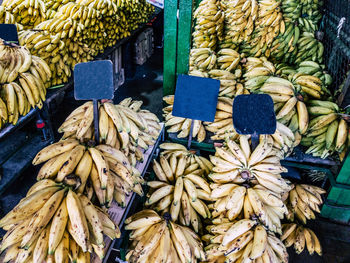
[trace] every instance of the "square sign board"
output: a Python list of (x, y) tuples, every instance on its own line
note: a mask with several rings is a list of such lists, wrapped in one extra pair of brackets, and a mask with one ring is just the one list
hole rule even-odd
[(177, 81), (174, 103), (173, 108), (173, 116), (175, 116), (210, 122), (213, 122), (215, 118), (219, 90), (220, 88), (220, 81), (218, 80), (193, 76), (183, 75), (179, 75)]
[(0, 24), (0, 38), (7, 42), (17, 44), (19, 44), (17, 28), (16, 25), (12, 24)]
[(77, 64), (74, 69), (74, 93), (75, 99), (80, 100), (89, 100), (114, 99), (114, 92), (113, 63), (109, 60), (101, 60), (99, 61), (95, 61)]
[(233, 107), (233, 121), (234, 127), (237, 133), (246, 135), (249, 134), (274, 134), (276, 129), (276, 118), (274, 110), (274, 106), (272, 98), (266, 94), (252, 94), (250, 95), (241, 95), (237, 96), (234, 100)]

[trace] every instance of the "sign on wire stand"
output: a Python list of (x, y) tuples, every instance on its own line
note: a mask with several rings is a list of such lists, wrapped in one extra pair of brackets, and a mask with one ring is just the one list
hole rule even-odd
[(76, 100), (93, 100), (94, 112), (94, 120), (95, 138), (96, 142), (99, 142), (99, 119), (98, 100), (107, 99), (114, 99), (114, 92), (113, 63), (109, 60), (101, 60), (99, 61), (95, 61), (77, 64), (74, 69), (74, 95)]
[(17, 28), (15, 24), (0, 24), (0, 38), (9, 43), (19, 44), (19, 42)]
[(249, 95), (240, 95), (235, 97), (233, 105), (233, 121), (234, 127), (238, 134), (247, 135), (252, 135), (253, 147), (254, 149), (258, 142), (260, 134), (274, 134), (276, 130), (276, 118), (274, 110), (274, 106), (272, 98), (266, 94), (253, 94)]
[[(218, 80), (193, 76), (183, 75), (179, 75), (177, 81), (172, 115), (174, 116), (203, 121), (209, 122), (213, 122), (215, 118), (219, 90), (220, 88), (220, 81)], [(191, 143), (192, 138), (193, 122), (192, 122), (190, 134), (189, 139), (189, 148)]]

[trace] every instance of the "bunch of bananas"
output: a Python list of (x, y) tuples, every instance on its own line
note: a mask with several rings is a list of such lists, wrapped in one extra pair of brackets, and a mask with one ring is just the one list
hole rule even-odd
[(242, 71), (239, 65), (232, 74), (230, 71), (219, 69), (214, 69), (208, 72), (208, 76), (211, 78), (220, 80), (220, 84), (219, 97), (225, 97), (232, 98), (238, 95), (246, 94), (250, 94), (249, 93), (244, 87), (241, 83), (238, 82), (240, 77), (241, 77)]
[(165, 156), (162, 152), (158, 162), (154, 159), (153, 170), (158, 180), (146, 182), (151, 189), (145, 205), (159, 212), (166, 213), (170, 213), (173, 222), (179, 221), (181, 225), (189, 226), (191, 224), (196, 233), (198, 232), (201, 224), (199, 215), (204, 218), (211, 218), (209, 210), (203, 200), (210, 201), (211, 190), (209, 185), (202, 175), (206, 173), (206, 170), (202, 169), (200, 165), (205, 165), (208, 171), (212, 166), (209, 161), (203, 157), (198, 156), (194, 154), (190, 154), (183, 145), (169, 143), (161, 145), (161, 148), (174, 149), (179, 149), (172, 151), (167, 150)]
[[(243, 76), (246, 82), (246, 86), (251, 87), (257, 86), (260, 83), (256, 83), (253, 81), (254, 83), (250, 83), (249, 80), (256, 77), (267, 76), (272, 76), (275, 72), (276, 70), (273, 64), (269, 61), (268, 61), (266, 57), (258, 57), (260, 58), (252, 57), (247, 57), (242, 60), (245, 71), (244, 75)], [(254, 84), (253, 86), (251, 85)]]
[(314, 255), (314, 252), (321, 256), (322, 254), (322, 248), (319, 240), (314, 232), (310, 229), (302, 226), (295, 223), (290, 223), (288, 224), (283, 224), (282, 229), (283, 227), (283, 235), (281, 236), (281, 240), (284, 241), (286, 247), (294, 246), (295, 251), (299, 254), (303, 252), (306, 247), (310, 255)]
[(209, 48), (195, 48), (190, 50), (189, 72), (196, 71), (206, 72), (214, 68), (216, 68), (216, 65), (217, 57), (214, 51), (213, 51)]
[(46, 19), (46, 8), (45, 3), (41, 0), (4, 0), (1, 5), (4, 6), (8, 12), (15, 16), (16, 22), (23, 25), (24, 29), (30, 28), (34, 27)]
[(325, 67), (325, 65), (319, 64), (313, 61), (304, 61), (300, 63), (296, 69), (296, 72), (314, 76), (315, 77), (319, 78), (322, 82), (323, 85), (321, 87), (323, 92), (324, 92), (328, 95), (330, 95), (330, 93), (328, 89), (327, 89), (332, 83), (332, 79), (331, 75), (324, 71)]
[[(281, 195), (274, 192), (260, 185), (255, 186), (247, 189), (246, 186), (241, 186), (230, 182), (221, 184), (216, 183), (211, 185), (212, 190), (211, 199), (216, 202), (212, 205), (208, 206), (213, 210), (211, 215), (215, 218), (227, 218), (231, 221), (241, 218), (242, 214), (245, 219), (254, 218), (259, 219), (259, 221), (271, 231), (276, 232), (281, 234), (281, 221), (288, 212), (286, 205), (283, 203)], [(232, 181), (240, 183), (245, 182), (244, 178), (236, 178)]]
[(283, 14), (283, 19), (284, 17), (285, 22), (294, 22), (298, 19), (300, 18), (301, 14), (302, 5), (301, 5), (299, 0), (286, 0), (288, 1), (283, 1), (281, 6)]
[(278, 37), (272, 42), (271, 51), (271, 59), (274, 61), (284, 62), (292, 64), (295, 62), (295, 58), (298, 52), (297, 45), (300, 35), (300, 28), (292, 22), (288, 22), (287, 24), (286, 22), (286, 27), (285, 31), (280, 33)]
[[(122, 151), (128, 158), (131, 164), (135, 166), (137, 161), (143, 161), (143, 154), (141, 149), (146, 150), (155, 143), (159, 136), (161, 128), (159, 124), (159, 119), (152, 113), (147, 110), (141, 110), (142, 101), (134, 101), (130, 98), (126, 98), (117, 105), (108, 102), (100, 104), (99, 111), (99, 124), (100, 142)], [(82, 141), (88, 141), (94, 139), (93, 114), (93, 107), (92, 102), (87, 102), (73, 111), (66, 119), (57, 131), (64, 133), (63, 138), (76, 138)]]
[(347, 150), (347, 144), (349, 143), (348, 136), (349, 128), (346, 120), (341, 117), (340, 110), (337, 104), (329, 101), (311, 100), (308, 103), (308, 111), (311, 117), (309, 128), (306, 136), (302, 139), (301, 144), (310, 148), (306, 152), (318, 157), (324, 158), (328, 157), (331, 153), (336, 152), (340, 154), (341, 158), (343, 158)]
[(6, 43), (0, 39), (0, 51), (1, 55), (0, 62), (0, 82), (2, 85), (0, 92), (0, 129), (4, 124), (9, 123), (16, 124), (20, 115), (24, 116), (33, 108), (37, 107), (41, 109), (46, 98), (46, 88), (45, 86), (50, 79), (51, 75), (49, 67), (43, 60), (36, 56), (32, 56), (26, 47)]
[(300, 72), (293, 74), (292, 72), (289, 76), (290, 81), (292, 81), (294, 85), (302, 96), (305, 97), (310, 97), (314, 99), (320, 99), (325, 96), (323, 95), (326, 93), (322, 90), (326, 90), (326, 91), (329, 95), (330, 93), (323, 85), (322, 81), (317, 77), (310, 75), (305, 74), (301, 72)]
[(217, 60), (218, 66), (221, 70), (225, 70), (230, 72), (235, 69), (236, 69), (240, 62), (241, 58), (240, 54), (236, 51), (232, 49), (223, 48), (218, 51), (218, 56)]
[(54, 0), (56, 1), (50, 0), (43, 0), (45, 4), (47, 11), (51, 10), (56, 11), (57, 11), (59, 7), (68, 3), (72, 1), (70, 0)]
[(204, 141), (206, 137), (206, 133), (202, 121), (197, 120), (193, 120), (180, 117), (173, 116), (172, 113), (174, 101), (174, 95), (169, 95), (162, 98), (169, 106), (163, 107), (163, 114), (165, 121), (165, 126), (168, 127), (167, 132), (170, 133), (178, 133), (177, 136), (179, 138), (185, 138), (189, 136), (191, 127), (193, 121), (193, 130), (192, 137), (197, 139), (198, 143)]
[(316, 186), (304, 184), (296, 184), (294, 188), (289, 193), (289, 200), (290, 206), (292, 210), (295, 214), (298, 219), (306, 225), (307, 219), (315, 219), (314, 211), (319, 213), (320, 211), (319, 207), (323, 202), (321, 195), (322, 194), (326, 193), (326, 191)]
[(3, 24), (15, 24), (17, 28), (17, 31), (23, 30), (23, 26), (21, 24), (17, 23), (15, 17), (11, 12), (7, 11), (6, 7), (2, 6), (0, 6), (0, 23)]
[(33, 161), (34, 166), (46, 162), (41, 168), (37, 176), (38, 180), (50, 178), (58, 182), (63, 182), (74, 185), (77, 189), (77, 193), (84, 193), (89, 197), (95, 194), (101, 206), (109, 207), (114, 197), (120, 203), (121, 195), (127, 194), (131, 191), (137, 192), (139, 195), (143, 195), (143, 191), (141, 185), (144, 181), (137, 169), (133, 168), (124, 154), (118, 150), (107, 145), (99, 145), (95, 147), (87, 147), (81, 144), (75, 139), (67, 139), (53, 144), (41, 150), (35, 157)]
[(244, 219), (234, 222), (229, 222), (226, 218), (222, 218), (214, 222), (213, 220), (214, 225), (210, 225), (206, 227), (209, 234), (202, 236), (202, 240), (209, 244), (204, 248), (207, 255), (208, 262), (214, 263), (215, 262), (279, 262), (288, 263), (288, 254), (286, 248), (280, 239), (276, 237), (273, 233), (266, 231), (264, 227), (253, 220), (248, 219)]
[(132, 230), (129, 238), (132, 241), (131, 248), (126, 257), (127, 261), (132, 263), (137, 262), (171, 262), (175, 263), (205, 261), (206, 257), (201, 240), (197, 235), (197, 234), (187, 227), (179, 225), (169, 220), (169, 216), (164, 215), (164, 219), (158, 215), (154, 210), (143, 210), (126, 219), (125, 224), (125, 230)]
[(314, 1), (308, 0), (300, 0), (300, 3), (302, 7), (301, 13), (301, 17), (306, 18), (310, 20), (317, 25), (321, 19), (322, 17), (321, 9), (323, 2), (322, 0), (312, 0)]
[(120, 237), (120, 232), (118, 228), (109, 218), (107, 214), (92, 204), (88, 198), (75, 192), (68, 188), (51, 180), (37, 182), (29, 191), (26, 197), (22, 199), (16, 207), (0, 220), (0, 226), (8, 231), (2, 241), (0, 251), (7, 249), (5, 261), (24, 262), (67, 262), (70, 257), (73, 263), (79, 259), (83, 262), (90, 262), (90, 252), (95, 251), (102, 259), (104, 255), (104, 234), (113, 239)]
[(215, 50), (219, 41), (221, 41), (223, 37), (224, 19), (224, 14), (220, 8), (220, 1), (214, 0), (204, 0), (200, 2), (198, 7), (194, 12), (193, 17), (195, 20), (195, 24), (194, 31), (192, 35), (193, 39), (193, 48), (209, 48)]
[(277, 121), (289, 127), (294, 133), (297, 129), (301, 135), (305, 134), (307, 130), (309, 121), (309, 117), (305, 103), (299, 99), (297, 92), (293, 83), (285, 79), (277, 77), (269, 76), (270, 72), (266, 67), (254, 67), (244, 75), (246, 79), (245, 87), (251, 91), (264, 93), (270, 95), (274, 103)]
[(318, 21), (316, 21), (310, 18), (306, 17), (299, 17), (297, 21), (298, 21), (298, 24), (304, 29), (302, 30), (306, 32), (315, 33), (318, 29)]
[(226, 0), (221, 1), (221, 2), (225, 15), (224, 40), (220, 42), (220, 48), (230, 48), (235, 49), (239, 44), (243, 42), (247, 42), (250, 38), (254, 28), (254, 23), (258, 17), (258, 0), (251, 0), (247, 1), (241, 0), (238, 1)]
[(286, 172), (286, 169), (280, 165), (280, 159), (276, 155), (276, 151), (273, 147), (273, 139), (269, 136), (265, 135), (260, 137), (260, 143), (253, 152), (252, 150), (247, 136), (239, 136), (239, 145), (232, 140), (227, 140), (225, 146), (221, 148), (217, 147), (216, 150), (215, 156), (210, 156), (210, 160), (214, 165), (212, 172), (208, 177), (216, 183), (225, 184), (237, 179), (241, 181), (241, 183), (250, 182), (253, 184), (259, 184), (278, 194), (282, 194), (289, 191), (291, 188), (288, 182), (281, 177), (281, 173)]
[(320, 63), (322, 63), (323, 59), (324, 47), (322, 43), (315, 38), (315, 34), (313, 33), (308, 32), (304, 31), (298, 41), (297, 46), (298, 52), (296, 56), (295, 57), (295, 63), (298, 64), (302, 62), (303, 61), (312, 61)]

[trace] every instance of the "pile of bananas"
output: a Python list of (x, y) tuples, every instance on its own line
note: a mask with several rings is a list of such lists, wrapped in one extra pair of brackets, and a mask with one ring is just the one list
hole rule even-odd
[(330, 95), (329, 90), (326, 88), (329, 87), (332, 83), (332, 79), (331, 75), (324, 71), (325, 67), (325, 65), (319, 64), (313, 61), (304, 61), (300, 63), (296, 69), (296, 72), (314, 76), (315, 77), (319, 78), (322, 82), (322, 91), (326, 93), (328, 95)]
[(109, 218), (107, 214), (92, 204), (88, 198), (82, 195), (76, 193), (67, 187), (50, 180), (37, 182), (29, 191), (26, 197), (22, 199), (16, 207), (0, 220), (0, 226), (8, 231), (5, 235), (1, 244), (1, 251), (7, 249), (5, 257), (5, 262), (45, 262), (67, 262), (69, 257), (74, 262), (81, 258), (81, 262), (90, 262), (90, 252), (94, 251), (102, 259), (104, 255), (104, 234), (113, 239), (120, 237), (120, 232), (118, 228)]
[(185, 138), (189, 136), (192, 123), (193, 121), (193, 130), (192, 137), (197, 139), (198, 143), (204, 141), (206, 134), (202, 121), (197, 120), (193, 120), (180, 117), (173, 116), (172, 113), (174, 101), (174, 95), (164, 96), (163, 99), (169, 106), (163, 107), (163, 114), (165, 121), (165, 126), (170, 128), (166, 128), (168, 133), (178, 133), (177, 136), (179, 138)]
[(46, 17), (46, 7), (44, 1), (40, 0), (14, 0), (16, 1), (8, 0), (4, 0), (1, 5), (7, 9), (5, 10), (9, 12), (14, 16), (17, 23), (23, 25), (24, 29), (32, 28), (44, 21)]
[(2, 6), (0, 6), (0, 23), (3, 24), (15, 24), (17, 28), (17, 31), (23, 30), (23, 26), (20, 24), (16, 23), (16, 20), (14, 16), (11, 12), (7, 11), (6, 7)]
[(114, 198), (121, 203), (120, 200), (124, 194), (129, 194), (132, 190), (142, 196), (143, 192), (141, 185), (144, 181), (137, 169), (133, 168), (124, 154), (118, 150), (107, 145), (99, 145), (95, 147), (87, 147), (81, 144), (75, 139), (68, 139), (53, 144), (41, 150), (35, 157), (33, 161), (34, 166), (46, 162), (41, 168), (37, 176), (38, 181), (47, 178), (53, 179), (57, 182), (64, 182), (72, 185), (77, 188), (77, 193), (85, 193), (89, 198), (95, 194), (101, 206), (109, 207)]
[(221, 48), (229, 48), (236, 49), (237, 46), (243, 42), (247, 42), (250, 38), (254, 28), (254, 24), (258, 17), (258, 0), (252, 0), (246, 1), (242, 0), (238, 1), (227, 0), (223, 0), (221, 3), (225, 16), (224, 39), (219, 44)]
[(281, 240), (284, 241), (285, 247), (289, 247), (293, 245), (295, 250), (298, 254), (302, 253), (306, 247), (310, 255), (314, 255), (314, 252), (321, 256), (322, 254), (322, 248), (319, 240), (314, 232), (310, 229), (302, 226), (295, 223), (291, 223), (287, 224), (283, 224), (282, 229), (283, 227), (283, 235), (281, 236)]
[(319, 213), (320, 211), (319, 207), (323, 202), (321, 195), (326, 193), (326, 191), (316, 186), (304, 184), (296, 184), (294, 188), (289, 193), (289, 200), (290, 206), (297, 218), (297, 219), (306, 224), (307, 220), (315, 219), (314, 211)]
[(216, 65), (217, 57), (214, 51), (213, 51), (209, 48), (194, 48), (190, 50), (189, 72), (196, 71), (206, 72), (214, 68), (216, 68)]
[(132, 242), (131, 246), (131, 250), (127, 253), (126, 260), (131, 263), (138, 262), (170, 262), (175, 263), (205, 261), (206, 257), (201, 240), (197, 234), (187, 227), (179, 225), (171, 221), (167, 215), (164, 215), (164, 219), (152, 210), (143, 210), (126, 219), (125, 224), (125, 230), (132, 230), (132, 231), (129, 237)]
[(295, 63), (298, 64), (302, 62), (302, 61), (306, 61), (310, 60), (315, 62), (322, 63), (323, 59), (324, 47), (322, 43), (315, 38), (315, 34), (313, 33), (307, 32), (303, 32), (300, 37), (297, 44), (298, 53), (295, 57)]
[[(181, 225), (189, 226), (191, 224), (196, 233), (200, 230), (201, 220), (199, 216), (210, 219), (211, 215), (207, 206), (203, 201), (210, 201), (211, 190), (209, 184), (202, 176), (208, 172), (212, 167), (209, 161), (203, 157), (188, 152), (184, 146), (177, 144), (167, 143), (161, 145), (160, 148), (173, 149), (162, 152), (158, 162), (154, 159), (153, 170), (156, 176), (156, 180), (147, 182), (147, 185), (151, 188), (145, 205), (163, 214), (169, 212), (173, 222), (179, 221)], [(207, 169), (202, 169), (203, 165)]]
[(0, 62), (0, 82), (2, 85), (0, 92), (0, 128), (2, 128), (4, 124), (9, 123), (16, 124), (20, 115), (24, 116), (33, 108), (37, 107), (41, 109), (46, 98), (46, 85), (50, 79), (51, 75), (49, 67), (43, 60), (38, 57), (31, 55), (27, 48), (13, 44), (9, 44), (0, 39), (0, 51), (1, 55)]
[(283, 19), (284, 17), (285, 22), (295, 22), (301, 15), (301, 11), (302, 7), (299, 0), (290, 0), (286, 1), (283, 1), (281, 6), (283, 14)]
[[(48, 19), (19, 33), (20, 44), (27, 46), (32, 53), (41, 57), (49, 64), (52, 71), (53, 77), (51, 85), (56, 85), (67, 82), (71, 75), (71, 71), (77, 63), (90, 61), (95, 56), (106, 48), (115, 44), (119, 39), (130, 36), (131, 32), (141, 23), (145, 22), (154, 9), (152, 5), (148, 4), (145, 0), (124, 2), (107, 0), (100, 0), (96, 1), (79, 1), (73, 2), (69, 1), (49, 2), (47, 6), (54, 9), (47, 11)], [(15, 0), (13, 5), (18, 7)], [(27, 17), (32, 18), (29, 14)]]
[(210, 48), (211, 50), (215, 50), (219, 41), (223, 40), (224, 18), (224, 14), (222, 10), (220, 10), (220, 1), (214, 0), (204, 0), (200, 2), (198, 8), (194, 11), (193, 18), (195, 20), (195, 24), (194, 31), (192, 35), (193, 39), (193, 48)]
[(229, 222), (226, 218), (222, 218), (216, 222), (213, 221), (214, 225), (210, 225), (206, 227), (209, 234), (202, 236), (202, 240), (209, 244), (204, 248), (207, 255), (208, 262), (214, 263), (215, 262), (279, 262), (288, 263), (288, 254), (286, 248), (280, 239), (276, 237), (273, 233), (266, 231), (264, 227), (253, 220), (248, 219), (244, 219), (234, 222)]
[(302, 139), (301, 144), (304, 146), (309, 147), (306, 152), (318, 157), (325, 158), (334, 152), (336, 152), (340, 155), (341, 159), (345, 157), (349, 142), (348, 138), (349, 128), (346, 120), (342, 118), (338, 105), (330, 101), (310, 100), (307, 108), (311, 118), (308, 131), (304, 138)]
[(322, 17), (321, 9), (323, 2), (324, 1), (316, 0), (311, 1), (307, 0), (300, 0), (300, 3), (302, 7), (301, 14), (301, 16), (302, 18), (310, 20), (317, 25), (320, 21)]
[(306, 32), (315, 33), (318, 29), (318, 22), (306, 17), (299, 17), (298, 20), (298, 24), (304, 29), (302, 30)]
[[(142, 101), (134, 101), (130, 98), (126, 98), (117, 105), (108, 102), (100, 104), (99, 113), (99, 123), (100, 143), (104, 143), (123, 152), (128, 158), (131, 164), (135, 166), (137, 161), (143, 161), (143, 154), (141, 149), (146, 150), (155, 143), (159, 136), (161, 128), (159, 124), (159, 119), (152, 113), (147, 110), (141, 110)], [(73, 111), (59, 128), (58, 131), (64, 133), (63, 138), (76, 138), (81, 141), (85, 142), (94, 139), (93, 114), (93, 107), (92, 102), (87, 102)]]

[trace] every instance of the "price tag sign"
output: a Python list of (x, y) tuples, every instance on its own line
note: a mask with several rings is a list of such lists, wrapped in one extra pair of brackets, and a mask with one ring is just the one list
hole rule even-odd
[(147, 2), (159, 8), (164, 9), (164, 0), (146, 0)]
[(233, 107), (233, 121), (234, 127), (237, 133), (245, 135), (252, 134), (274, 134), (276, 130), (276, 118), (274, 110), (274, 106), (272, 98), (266, 94), (253, 94), (251, 95), (241, 95), (237, 96), (234, 100)]
[(94, 61), (85, 63), (80, 63), (75, 66), (74, 71), (74, 93), (75, 99), (80, 100), (89, 100), (114, 99), (114, 92), (113, 69), (113, 63), (109, 60), (102, 60), (98, 61)]
[(179, 75), (177, 81), (173, 109), (173, 116), (174, 116), (210, 122), (213, 122), (215, 118), (219, 90), (220, 88), (220, 81), (218, 80), (193, 76), (183, 75)]
[(18, 34), (16, 25), (12, 24), (0, 24), (0, 38), (7, 42), (17, 44), (19, 44)]

